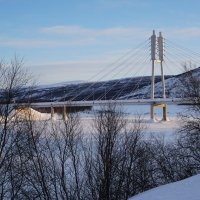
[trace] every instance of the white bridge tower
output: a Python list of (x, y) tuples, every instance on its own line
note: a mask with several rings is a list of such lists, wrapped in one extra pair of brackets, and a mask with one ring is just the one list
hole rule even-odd
[(163, 66), (164, 56), (164, 43), (162, 35), (162, 33), (160, 32), (158, 37), (156, 37), (155, 30), (153, 30), (153, 33), (151, 37), (151, 54), (152, 68), (151, 87), (151, 97), (152, 101), (151, 108), (151, 119), (154, 120), (155, 118), (155, 108), (157, 107), (161, 107), (163, 110), (163, 120), (166, 121), (167, 119), (167, 107), (166, 103), (155, 103), (153, 102), (154, 98), (155, 88), (155, 68), (156, 64), (160, 64), (161, 71), (162, 87), (162, 98), (165, 99), (166, 99), (165, 87), (164, 70)]

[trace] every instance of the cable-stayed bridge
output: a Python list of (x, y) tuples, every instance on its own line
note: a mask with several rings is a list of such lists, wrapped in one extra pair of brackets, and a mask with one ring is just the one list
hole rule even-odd
[[(199, 66), (200, 60), (199, 58), (200, 54), (197, 53), (175, 44), (169, 40), (163, 37), (160, 32), (157, 36), (154, 30), (152, 36), (148, 39), (140, 44), (135, 48), (129, 51), (114, 62), (97, 73), (85, 83), (86, 87), (78, 90), (74, 87), (67, 91), (63, 90), (64, 96), (58, 100), (54, 101), (51, 96), (51, 101), (46, 102), (33, 103), (29, 106), (37, 108), (44, 108), (51, 107), (53, 113), (53, 109), (57, 107), (63, 107), (65, 113), (65, 107), (87, 106), (100, 105), (111, 103), (120, 104), (150, 104), (151, 110), (151, 118), (154, 119), (154, 109), (158, 106), (163, 108), (163, 119), (167, 120), (167, 104), (175, 103), (176, 104), (189, 102), (182, 102), (182, 98), (177, 98), (177, 94), (181, 89), (178, 82), (174, 81), (172, 74), (176, 73), (177, 74), (183, 72), (183, 68), (182, 65), (195, 65)], [(111, 86), (106, 82), (106, 78), (115, 80)], [(123, 79), (119, 79), (120, 76), (125, 77), (132, 77), (122, 84)], [(150, 80), (147, 81), (147, 76), (151, 75)], [(167, 76), (166, 73), (171, 74), (171, 76)], [(105, 92), (99, 92), (99, 90), (103, 91)]]

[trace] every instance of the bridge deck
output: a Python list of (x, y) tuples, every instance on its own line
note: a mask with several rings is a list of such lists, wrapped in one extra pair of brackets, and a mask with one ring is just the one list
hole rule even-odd
[(184, 100), (179, 98), (169, 99), (162, 99), (156, 98), (158, 99), (145, 99), (119, 100), (109, 100), (91, 101), (73, 101), (55, 102), (43, 102), (27, 104), (20, 104), (23, 106), (35, 107), (40, 108), (40, 107), (44, 108), (51, 107), (61, 107), (65, 106), (70, 107), (82, 106), (82, 107), (86, 106), (103, 105), (109, 104), (128, 105), (141, 105), (150, 104), (148, 105), (157, 104), (188, 104), (188, 102), (184, 101), (182, 101)]

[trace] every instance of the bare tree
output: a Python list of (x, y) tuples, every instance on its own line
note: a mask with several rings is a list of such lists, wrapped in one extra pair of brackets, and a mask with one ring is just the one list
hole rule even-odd
[(181, 121), (181, 126), (179, 130), (180, 138), (179, 136), (178, 144), (181, 150), (182, 156), (190, 160), (189, 165), (190, 170), (189, 174), (195, 174), (200, 168), (200, 87), (199, 68), (195, 69), (193, 65), (191, 64), (189, 65), (185, 65), (185, 71), (186, 71), (181, 82), (183, 83), (182, 88), (184, 96), (184, 100), (188, 100), (189, 104), (186, 111), (180, 115)]
[(17, 169), (21, 166), (20, 161), (16, 159), (15, 154), (14, 148), (16, 140), (17, 140), (18, 136), (15, 131), (16, 125), (15, 120), (11, 116), (15, 108), (12, 103), (17, 94), (25, 87), (29, 86), (30, 81), (30, 77), (26, 70), (24, 70), (23, 65), (23, 61), (15, 57), (10, 63), (6, 63), (2, 61), (0, 63), (0, 188), (1, 198), (5, 198), (7, 197), (13, 199), (17, 194), (20, 188), (22, 180), (21, 180), (23, 176), (21, 176)]
[(126, 118), (126, 117), (122, 110), (114, 105), (109, 105), (101, 109), (97, 114), (94, 121), (94, 132), (92, 136), (87, 145), (87, 151), (85, 157), (86, 186), (87, 195), (86, 193), (87, 199), (103, 199), (107, 200), (118, 199), (128, 199), (128, 197), (140, 191), (137, 180), (138, 167), (143, 155), (142, 150), (144, 142), (142, 140), (142, 133), (144, 129), (141, 119), (136, 120), (130, 123)]
[(53, 123), (48, 125), (47, 130), (44, 137), (44, 143), (43, 143), (45, 151), (45, 155), (43, 158), (43, 162), (45, 159), (46, 167), (47, 172), (43, 173), (48, 175), (49, 178), (47, 178), (48, 188), (50, 194), (50, 198), (57, 199), (82, 199), (83, 181), (81, 171), (81, 156), (82, 146), (81, 131), (79, 119), (77, 113), (67, 113), (67, 120), (63, 119), (62, 121)]
[(183, 100), (187, 101), (189, 102), (187, 103), (192, 105), (190, 108), (190, 109), (195, 110), (199, 112), (200, 110), (200, 80), (199, 76), (200, 72), (199, 73), (199, 68), (195, 68), (197, 67), (191, 63), (188, 65), (187, 63), (183, 65), (183, 68), (184, 72), (180, 80), (181, 86), (180, 84), (180, 89), (182, 92)]

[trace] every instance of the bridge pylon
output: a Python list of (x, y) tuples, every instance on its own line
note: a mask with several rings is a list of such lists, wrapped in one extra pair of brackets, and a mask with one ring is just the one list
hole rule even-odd
[[(164, 72), (163, 62), (164, 60), (164, 42), (163, 37), (161, 32), (159, 32), (159, 36), (157, 38), (156, 35), (155, 30), (153, 30), (153, 33), (151, 37), (151, 54), (152, 68), (151, 87), (151, 99), (154, 100), (155, 96), (154, 97), (155, 89), (155, 65), (158, 63), (160, 63), (161, 72), (162, 88), (162, 95), (163, 99), (166, 99), (165, 85)], [(155, 108), (158, 107), (162, 107), (163, 111), (163, 121), (166, 121), (167, 119), (167, 107), (166, 103), (159, 104), (153, 103), (151, 105), (151, 119), (154, 120), (155, 118)], [(158, 54), (158, 59), (157, 57)]]

